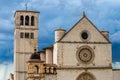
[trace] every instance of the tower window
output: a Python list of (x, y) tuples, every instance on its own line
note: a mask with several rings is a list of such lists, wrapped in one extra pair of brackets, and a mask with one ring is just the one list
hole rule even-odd
[(30, 35), (31, 39), (34, 39), (34, 33), (31, 33), (31, 37)]
[(20, 34), (20, 38), (24, 38), (24, 33), (22, 31)]
[(36, 66), (34, 66), (34, 73), (37, 73), (35, 74), (39, 73), (39, 68), (36, 64)]
[(20, 25), (23, 25), (24, 23), (24, 17), (22, 16), (20, 16)]
[(25, 25), (29, 25), (29, 16), (26, 16), (25, 19)]
[(29, 38), (29, 33), (25, 33), (25, 38)]
[(34, 16), (32, 16), (31, 19), (31, 26), (34, 26)]

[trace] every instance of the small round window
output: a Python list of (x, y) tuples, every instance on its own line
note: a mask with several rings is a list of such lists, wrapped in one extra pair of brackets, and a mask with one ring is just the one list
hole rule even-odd
[(90, 37), (90, 33), (87, 31), (85, 30), (81, 32), (80, 36), (83, 41), (88, 41)]
[(81, 35), (81, 36), (83, 39), (87, 39), (88, 37), (88, 33), (87, 32), (83, 32)]

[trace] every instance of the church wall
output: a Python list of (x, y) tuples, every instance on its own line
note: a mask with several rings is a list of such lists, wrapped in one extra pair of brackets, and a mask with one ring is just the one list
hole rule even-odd
[(44, 80), (57, 80), (57, 75), (49, 74), (45, 74), (45, 76)]
[(53, 55), (53, 64), (57, 64), (57, 51), (58, 47), (57, 49), (57, 44), (54, 44)]
[(107, 41), (102, 35), (93, 25), (94, 24), (92, 24), (87, 20), (89, 19), (83, 18), (76, 26), (75, 24), (75, 28), (74, 26), (71, 31), (67, 33), (61, 41), (65, 41), (74, 42), (83, 42), (83, 41), (80, 36), (80, 35), (82, 32), (83, 31), (88, 31), (89, 37), (89, 41), (87, 42), (107, 42)]
[[(61, 64), (60, 58), (62, 57), (60, 57), (62, 52), (62, 48), (61, 43), (56, 43), (54, 44), (53, 57), (53, 64), (54, 64), (58, 65), (57, 64), (61, 65), (60, 62)], [(58, 56), (59, 56), (59, 57), (58, 58)]]
[(120, 69), (113, 69), (113, 80), (120, 80)]
[(47, 48), (46, 51), (46, 64), (53, 64), (53, 49), (51, 48)]
[[(38, 15), (40, 14), (31, 12), (26, 12), (22, 11), (24, 12), (20, 11), (22, 12), (16, 12), (15, 15), (15, 30), (14, 35), (16, 52), (34, 52), (34, 47), (36, 47), (37, 49), (38, 45)], [(32, 26), (28, 25), (30, 26), (20, 25), (20, 16), (23, 15), (24, 16), (24, 20), (25, 18), (25, 16), (29, 16), (29, 18), (30, 20), (31, 16), (34, 16), (35, 18), (35, 24), (36, 25)], [(20, 32), (25, 32), (23, 33), (28, 32), (29, 33), (33, 32), (34, 34), (34, 39), (28, 39), (22, 38), (21, 40), (20, 36)], [(29, 25), (31, 23), (31, 19), (30, 21), (29, 19)], [(25, 20), (24, 22), (25, 25)]]
[(17, 55), (16, 59), (16, 63), (14, 64), (16, 64), (16, 68), (14, 68), (18, 71), (27, 71), (27, 61), (28, 61), (31, 54), (24, 54), (16, 53), (16, 57)]
[[(82, 69), (60, 69), (62, 70), (58, 70), (57, 73), (57, 80), (77, 80), (80, 75), (81, 74), (86, 71)], [(92, 74), (95, 78), (95, 80), (113, 80), (112, 77), (112, 73), (111, 69), (98, 69), (100, 70), (96, 69), (90, 69), (92, 70), (87, 70), (87, 74), (88, 73)]]
[[(32, 54), (34, 52), (34, 48), (38, 48), (38, 16), (39, 14), (35, 12), (30, 11), (26, 11), (22, 10), (24, 11), (19, 10), (21, 11), (16, 11), (15, 14), (15, 24), (14, 39), (14, 62), (15, 60), (14, 64), (15, 68), (15, 72), (14, 75), (15, 73), (15, 78), (13, 79), (18, 80), (25, 80), (27, 68), (27, 61), (29, 60), (30, 54)], [(20, 34), (21, 32), (26, 33), (26, 32), (29, 33), (33, 32), (34, 34), (34, 39), (28, 38), (20, 38)], [(34, 26), (28, 25), (26, 27), (25, 22), (25, 16), (29, 16), (29, 25), (31, 22), (31, 16), (34, 16), (35, 24)], [(24, 25), (20, 25), (20, 16), (24, 16)]]
[[(15, 38), (16, 36), (16, 44), (15, 42), (16, 46), (16, 52), (34, 52), (34, 47), (39, 47), (37, 45), (38, 41), (37, 36), (38, 38), (37, 31), (37, 30), (32, 31), (20, 30), (22, 31), (17, 31)], [(33, 32), (34, 34), (34, 39), (26, 39), (22, 38), (21, 40), (20, 36), (20, 32), (25, 32), (23, 33), (28, 32), (29, 33)], [(19, 46), (18, 47), (18, 45), (19, 45)]]
[(17, 72), (14, 80), (23, 80), (27, 79), (27, 73), (19, 72)]
[(15, 56), (16, 54), (15, 59), (14, 65), (15, 63), (14, 67), (16, 68), (14, 68), (17, 73), (15, 74), (15, 78), (19, 78), (16, 80), (25, 80), (17, 77), (19, 77), (22, 76), (26, 78), (26, 75), (25, 77), (27, 70), (27, 61), (28, 61), (31, 54), (28, 54), (16, 53)]
[(46, 56), (45, 51), (41, 51), (43, 52), (40, 52), (40, 56), (41, 60), (42, 61), (46, 62)]
[(93, 50), (95, 55), (93, 62), (89, 64), (86, 65), (90, 67), (92, 66), (95, 67), (111, 67), (111, 44), (88, 44), (74, 43), (65, 43), (61, 44), (63, 43), (59, 43), (55, 45), (57, 45), (55, 48), (57, 47), (56, 51), (58, 51), (54, 54), (57, 54), (54, 56), (57, 56), (57, 63), (60, 67), (60, 65), (67, 66), (78, 66), (85, 67), (85, 65), (78, 61), (76, 57), (76, 53), (79, 48), (80, 47), (86, 45), (90, 46)]

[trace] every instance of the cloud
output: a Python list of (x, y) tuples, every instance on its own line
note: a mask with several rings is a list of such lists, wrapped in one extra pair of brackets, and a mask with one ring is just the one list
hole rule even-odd
[(7, 40), (13, 40), (13, 35), (12, 35), (8, 33), (0, 33), (0, 42), (2, 40), (6, 41)]
[[(97, 4), (101, 4), (114, 5), (118, 5), (120, 2), (120, 0), (96, 0), (96, 2)], [(95, 0), (94, 0), (94, 1), (95, 1)]]
[(4, 40), (0, 41), (0, 45), (5, 45), (6, 41), (2, 41)]
[[(39, 10), (40, 9), (47, 9), (50, 8), (48, 9), (55, 7), (57, 7), (59, 5), (60, 1), (58, 0), (50, 0), (52, 1), (46, 0), (41, 0), (43, 1), (35, 0), (31, 0), (29, 1), (25, 1), (21, 4), (25, 5), (23, 4), (28, 3), (28, 9), (32, 8), (33, 9)], [(33, 5), (34, 4), (36, 5)]]
[(113, 69), (120, 69), (120, 62), (114, 62), (112, 63)]
[[(13, 47), (13, 35), (9, 33), (5, 32), (7, 33), (2, 32), (2, 34), (0, 31), (0, 46), (1, 44), (0, 48), (0, 52), (1, 50), (0, 55), (1, 57), (0, 58), (3, 59), (7, 54), (11, 53), (9, 51), (12, 51)], [(14, 54), (12, 53), (11, 52), (12, 55), (10, 56), (11, 55), (7, 56), (10, 57), (13, 55)], [(9, 58), (5, 59), (7, 60)], [(5, 53), (4, 55), (2, 54)], [(4, 47), (3, 48), (3, 46), (4, 46)], [(3, 56), (4, 56), (4, 57), (3, 58)], [(0, 59), (0, 61), (1, 61), (1, 60)]]
[(0, 29), (1, 29), (4, 30), (2, 29), (8, 30), (12, 30), (13, 29), (13, 25), (10, 20), (4, 19), (0, 19), (0, 25), (1, 25)]
[(7, 63), (9, 62), (2, 62), (4, 63), (0, 64), (0, 80), (8, 80), (10, 72), (11, 73), (13, 73), (13, 63), (11, 62)]
[(120, 43), (120, 31), (118, 31), (116, 32), (110, 36), (111, 41), (116, 43)]

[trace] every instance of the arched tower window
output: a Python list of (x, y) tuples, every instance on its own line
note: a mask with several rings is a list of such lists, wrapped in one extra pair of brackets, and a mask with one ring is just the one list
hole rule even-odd
[(20, 16), (20, 25), (23, 25), (24, 23), (24, 17), (22, 16)]
[(32, 16), (31, 19), (31, 26), (35, 26), (34, 25), (35, 20), (34, 22), (34, 16)]
[(30, 38), (33, 39), (34, 39), (34, 33), (31, 33)]
[(29, 25), (29, 16), (26, 16), (25, 19), (25, 25)]
[(39, 68), (36, 64), (34, 67), (34, 73), (37, 73), (35, 74), (39, 73)]

